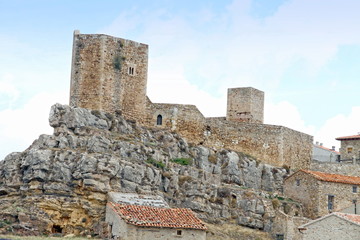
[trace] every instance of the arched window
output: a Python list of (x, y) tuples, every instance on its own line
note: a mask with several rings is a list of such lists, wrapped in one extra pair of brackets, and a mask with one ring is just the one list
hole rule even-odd
[(159, 114), (157, 117), (157, 125), (162, 125), (162, 115)]

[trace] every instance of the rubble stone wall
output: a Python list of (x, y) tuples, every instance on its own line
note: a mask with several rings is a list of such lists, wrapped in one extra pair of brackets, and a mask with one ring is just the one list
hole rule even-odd
[(138, 120), (142, 119), (145, 113), (146, 101), (147, 72), (148, 62), (148, 47), (147, 45), (128, 40), (101, 34), (81, 34), (75, 30), (74, 36), (72, 66), (71, 75), (70, 100), (70, 105), (94, 110), (98, 110), (113, 113), (116, 111), (122, 111), (123, 115), (130, 119)]
[(327, 162), (328, 163), (320, 162), (314, 162), (314, 160), (311, 164), (311, 170), (323, 172), (338, 174), (343, 175), (356, 176), (360, 176), (360, 166), (358, 162), (355, 165), (351, 162), (345, 162), (347, 163), (341, 162), (335, 162), (331, 163)]
[(310, 165), (311, 154), (312, 150), (312, 136), (299, 132), (293, 130), (285, 127), (265, 124), (256, 124), (244, 123), (240, 124), (232, 122), (226, 121), (220, 118), (206, 118), (206, 134), (204, 144), (208, 146), (223, 147), (246, 153), (260, 159), (265, 159), (266, 163), (276, 166), (285, 166), (295, 170), (296, 169), (308, 169)]
[(226, 119), (229, 121), (241, 122), (258, 123), (263, 123), (264, 115), (264, 92), (261, 91), (254, 88), (249, 87), (247, 88), (232, 88), (228, 89), (227, 110), (227, 114)]
[(319, 197), (320, 199), (319, 192), (319, 181), (305, 173), (301, 171), (292, 175), (284, 181), (284, 194), (290, 198), (296, 201), (301, 202), (304, 207), (304, 216), (308, 217), (313, 219), (321, 216), (319, 206)]
[[(340, 155), (342, 160), (346, 160), (355, 158), (358, 159), (360, 158), (360, 141), (359, 139), (353, 140), (354, 139), (349, 139), (347, 140), (341, 140), (341, 146), (339, 150), (340, 151)], [(351, 151), (348, 150), (352, 149), (351, 150)]]

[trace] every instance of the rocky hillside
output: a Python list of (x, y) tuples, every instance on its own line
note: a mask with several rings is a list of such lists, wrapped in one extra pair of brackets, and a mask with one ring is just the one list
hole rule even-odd
[(277, 168), (261, 163), (250, 156), (232, 151), (211, 149), (200, 146), (192, 146), (176, 134), (161, 130), (144, 128), (122, 118), (120, 114), (115, 115), (57, 104), (51, 108), (49, 121), (54, 130), (54, 135), (41, 135), (25, 152), (9, 154), (0, 164), (0, 232), (9, 232), (37, 234), (62, 233), (89, 234), (100, 234), (106, 230), (104, 221), (107, 193), (111, 191), (132, 192), (161, 195), (173, 207), (184, 207), (193, 209), (204, 221), (214, 224), (232, 223), (269, 232), (273, 227), (276, 208), (288, 211), (295, 211), (301, 215), (301, 209), (293, 203), (276, 195), (281, 191), (283, 180), (287, 173), (284, 168)]

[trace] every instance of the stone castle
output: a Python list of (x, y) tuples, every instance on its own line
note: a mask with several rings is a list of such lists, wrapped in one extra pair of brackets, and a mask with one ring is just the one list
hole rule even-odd
[(288, 167), (292, 169), (309, 169), (313, 145), (313, 137), (303, 133), (281, 126), (263, 124), (264, 108), (264, 92), (250, 87), (246, 88), (236, 88), (228, 89), (227, 112), (226, 117), (205, 118), (195, 105), (154, 103), (146, 96), (148, 60), (148, 45), (124, 39), (101, 34), (82, 34), (78, 31), (74, 32), (70, 96), (70, 106), (104, 111), (111, 113), (120, 113), (127, 119), (135, 121), (141, 125), (152, 128), (167, 129), (177, 133), (187, 139), (189, 143), (199, 144), (216, 149), (226, 148), (251, 155), (266, 163), (276, 166)]

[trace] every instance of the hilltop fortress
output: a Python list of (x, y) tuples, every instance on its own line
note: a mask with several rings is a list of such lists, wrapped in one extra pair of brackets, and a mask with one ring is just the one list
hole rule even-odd
[(103, 111), (116, 114), (120, 113), (127, 119), (135, 121), (141, 125), (152, 128), (167, 129), (177, 133), (187, 139), (189, 143), (199, 144), (219, 150), (225, 148), (251, 155), (268, 164), (282, 167), (286, 166), (292, 169), (309, 168), (311, 159), (313, 137), (309, 135), (281, 126), (263, 124), (264, 106), (264, 93), (254, 88), (236, 88), (228, 89), (227, 110), (226, 117), (207, 118), (193, 105), (154, 103), (146, 96), (148, 60), (148, 45), (124, 39), (101, 34), (82, 34), (75, 30), (74, 35), (71, 77), (70, 100), (70, 106)]

